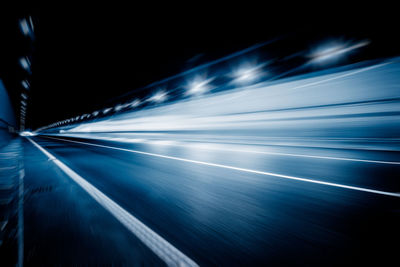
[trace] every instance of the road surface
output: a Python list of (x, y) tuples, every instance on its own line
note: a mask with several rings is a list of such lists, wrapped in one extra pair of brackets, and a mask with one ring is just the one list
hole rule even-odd
[[(24, 165), (24, 262), (26, 266), (63, 264), (82, 265), (112, 264), (117, 265), (166, 265), (170, 246), (193, 263), (202, 266), (306, 265), (317, 266), (368, 263), (373, 264), (389, 263), (397, 258), (400, 216), (399, 210), (400, 174), (399, 153), (394, 151), (335, 149), (311, 147), (294, 147), (265, 146), (260, 150), (243, 149), (242, 145), (213, 147), (202, 145), (168, 145), (161, 143), (133, 143), (65, 137), (37, 136), (19, 139)], [(167, 246), (166, 251), (161, 252), (124, 224), (122, 217), (112, 210), (121, 208), (162, 240), (152, 239), (156, 246)], [(108, 206), (89, 193), (87, 185), (117, 206)], [(74, 173), (69, 173), (61, 168), (59, 162)], [(73, 180), (75, 174), (85, 181)]]

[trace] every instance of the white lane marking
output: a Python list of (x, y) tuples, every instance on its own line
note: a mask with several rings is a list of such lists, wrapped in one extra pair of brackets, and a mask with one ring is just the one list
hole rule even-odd
[(243, 168), (220, 164), (206, 162), (164, 155), (129, 149), (108, 146), (83, 142), (51, 137), (46, 137), (46, 138), (87, 145), (117, 150), (134, 153), (151, 156), (175, 160), (209, 166), (217, 167), (239, 171), (263, 175), (272, 176), (280, 178), (293, 180), (318, 184), (341, 188), (359, 191), (377, 194), (390, 196), (395, 197), (400, 197), (400, 193), (383, 191), (372, 189), (360, 187), (346, 185), (335, 183), (328, 182), (293, 176), (255, 170)]
[(33, 140), (28, 137), (26, 137), (31, 143), (41, 151), (66, 174), (81, 187), (94, 199), (117, 219), (132, 233), (137, 237), (157, 255), (169, 266), (198, 266), (195, 262), (181, 252), (168, 242), (145, 225), (108, 197), (63, 163), (56, 158)]

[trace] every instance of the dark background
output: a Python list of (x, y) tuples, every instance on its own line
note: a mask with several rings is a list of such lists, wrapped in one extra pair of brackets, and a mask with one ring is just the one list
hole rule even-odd
[[(276, 38), (283, 39), (271, 51), (274, 57), (284, 57), (299, 51), (306, 51), (325, 39), (340, 38), (347, 40), (371, 39), (371, 45), (361, 53), (357, 54), (347, 64), (367, 59), (394, 56), (398, 54), (399, 42), (396, 37), (396, 16), (388, 13), (388, 7), (383, 10), (375, 9), (369, 12), (359, 10), (347, 12), (336, 11), (329, 13), (312, 10), (305, 12), (293, 7), (290, 12), (284, 10), (289, 7), (267, 8), (263, 5), (235, 6), (236, 10), (232, 11), (225, 7), (217, 7), (213, 5), (199, 4), (191, 6), (163, 7), (155, 3), (152, 7), (144, 8), (136, 6), (116, 7), (28, 7), (1, 11), (1, 30), (0, 75), (14, 102), (15, 113), (19, 114), (20, 93), (22, 89), (21, 80), (28, 79), (31, 84), (27, 111), (26, 128), (34, 129), (56, 121), (91, 112), (102, 107), (113, 98), (128, 92), (134, 95), (136, 90), (150, 83), (183, 71), (200, 64), (229, 54), (258, 43)], [(22, 35), (18, 27), (18, 19), (31, 15), (35, 29), (35, 36), (33, 40)], [(30, 55), (32, 59), (32, 74), (28, 74), (18, 65), (18, 59), (24, 55)]]

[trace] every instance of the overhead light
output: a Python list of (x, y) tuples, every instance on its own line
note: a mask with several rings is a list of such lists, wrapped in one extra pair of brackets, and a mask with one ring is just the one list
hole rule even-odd
[(132, 101), (133, 102), (128, 103), (128, 105), (131, 109), (132, 108), (139, 106), (141, 102), (139, 99), (136, 99)]
[(311, 58), (310, 62), (313, 63), (325, 63), (330, 62), (333, 60), (338, 59), (345, 54), (349, 52), (368, 45), (371, 42), (367, 41), (363, 41), (355, 44), (347, 44), (335, 42), (333, 42), (323, 45), (319, 47), (312, 53), (308, 56)]
[(267, 64), (255, 64), (245, 63), (240, 66), (240, 67), (233, 71), (232, 75), (234, 79), (233, 82), (239, 84), (246, 84), (258, 80), (265, 74), (262, 70), (262, 68)]
[(120, 111), (123, 107), (123, 105), (118, 105), (113, 109), (117, 112)]
[(20, 136), (35, 136), (36, 134), (29, 131), (24, 131), (20, 133)]
[(30, 16), (28, 21), (26, 18), (20, 20), (19, 22), (19, 26), (21, 31), (25, 36), (32, 35), (33, 31), (33, 24), (32, 19)]
[(112, 108), (107, 108), (103, 110), (103, 114), (107, 114), (108, 112), (112, 110)]
[(21, 81), (22, 86), (26, 89), (29, 89), (29, 83), (28, 82), (24, 80), (25, 81)]
[(209, 91), (210, 89), (210, 82), (215, 79), (213, 78), (205, 79), (202, 77), (199, 76), (195, 78), (190, 82), (188, 84), (186, 94), (189, 95), (198, 95), (203, 94)]
[(19, 61), (21, 66), (26, 70), (29, 71), (30, 69), (30, 63), (28, 59), (24, 57), (21, 57)]
[(161, 90), (157, 92), (148, 99), (148, 101), (152, 101), (153, 102), (159, 103), (163, 102), (168, 99), (168, 96), (166, 91), (162, 90)]

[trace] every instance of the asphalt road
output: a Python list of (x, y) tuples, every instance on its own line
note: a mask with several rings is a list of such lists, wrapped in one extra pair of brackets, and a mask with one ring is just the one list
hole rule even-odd
[[(400, 216), (399, 210), (400, 169), (398, 152), (294, 147), (264, 149), (264, 153), (256, 153), (248, 150), (211, 148), (206, 146), (184, 146), (92, 140), (74, 138), (52, 139), (45, 137), (30, 137), (33, 141), (193, 261), (201, 266), (212, 265), (236, 266), (285, 265), (303, 265), (316, 266), (358, 264), (385, 264), (397, 259)], [(116, 216), (103, 207), (66, 173), (26, 138), (21, 143), (24, 152), (25, 190), (24, 265), (78, 264), (83, 265), (111, 264), (118, 265), (162, 265), (166, 262), (122, 224)]]

